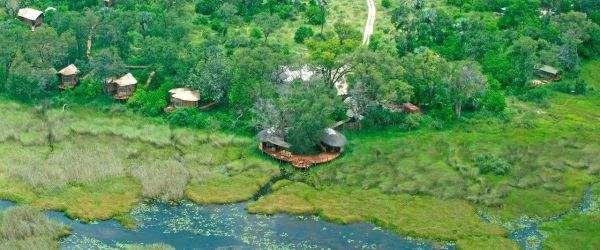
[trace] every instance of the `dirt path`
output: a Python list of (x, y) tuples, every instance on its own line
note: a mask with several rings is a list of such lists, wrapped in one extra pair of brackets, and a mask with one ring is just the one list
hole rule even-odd
[(365, 0), (367, 1), (368, 9), (368, 17), (363, 34), (364, 34), (363, 41), (363, 45), (367, 45), (369, 44), (371, 35), (373, 34), (375, 21), (376, 17), (376, 11), (375, 0)]

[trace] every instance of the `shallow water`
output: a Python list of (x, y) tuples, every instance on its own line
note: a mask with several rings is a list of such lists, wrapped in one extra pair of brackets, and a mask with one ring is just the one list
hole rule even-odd
[[(285, 215), (265, 216), (248, 214), (244, 209), (244, 203), (214, 206), (200, 206), (187, 201), (177, 206), (171, 206), (160, 203), (142, 203), (129, 215), (139, 224), (136, 231), (125, 230), (117, 221), (103, 221), (96, 223), (86, 224), (67, 218), (63, 213), (50, 211), (44, 213), (50, 218), (63, 223), (71, 227), (73, 234), (60, 242), (62, 247), (68, 249), (106, 249), (119, 248), (126, 244), (142, 244), (165, 243), (179, 249), (213, 249), (217, 248), (250, 249), (311, 249), (320, 248), (343, 249), (454, 249), (453, 245), (442, 244), (430, 241), (417, 240), (398, 236), (367, 223), (340, 225), (326, 222), (315, 216), (291, 216)], [(0, 202), (0, 209), (4, 209), (11, 204)]]
[[(538, 227), (542, 222), (529, 218), (525, 218), (515, 222), (509, 223), (511, 228), (514, 228), (509, 234), (508, 238), (518, 244), (522, 249), (533, 250), (541, 250), (544, 236), (538, 229)], [(584, 195), (584, 199), (579, 205), (579, 206), (560, 215), (551, 218), (547, 221), (558, 221), (571, 214), (584, 212), (590, 208), (592, 203), (591, 199), (592, 197), (592, 187), (589, 187)], [(483, 220), (487, 223), (491, 221), (483, 215), (478, 213)]]

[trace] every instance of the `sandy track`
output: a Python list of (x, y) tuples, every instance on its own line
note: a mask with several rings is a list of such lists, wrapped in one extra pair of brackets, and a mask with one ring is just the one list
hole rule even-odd
[(376, 17), (376, 11), (375, 0), (365, 0), (367, 1), (368, 9), (368, 18), (366, 23), (365, 26), (363, 34), (364, 34), (363, 39), (363, 45), (367, 45), (369, 44), (371, 35), (373, 34), (375, 21)]

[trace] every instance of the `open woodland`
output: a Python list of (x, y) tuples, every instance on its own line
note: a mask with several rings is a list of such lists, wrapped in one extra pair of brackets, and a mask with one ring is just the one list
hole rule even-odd
[[(59, 248), (57, 241), (70, 230), (45, 218), (39, 210), (63, 210), (68, 217), (88, 222), (113, 219), (133, 230), (137, 225), (128, 215), (136, 205), (148, 200), (177, 204), (185, 199), (202, 205), (248, 202), (246, 211), (259, 214), (316, 214), (327, 220), (343, 224), (369, 222), (403, 236), (448, 242), (460, 249), (522, 249), (507, 236), (525, 221), (536, 220), (544, 237), (538, 240), (544, 249), (600, 249), (600, 97), (600, 1), (589, 0), (376, 0), (376, 19), (370, 43), (362, 43), (368, 3), (354, 0), (185, 0), (181, 1), (139, 0), (0, 0), (0, 198), (23, 205), (0, 213), (0, 248), (34, 249)], [(274, 160), (257, 149), (256, 133), (269, 128), (290, 143), (292, 154), (315, 154), (323, 129), (337, 127), (349, 140), (339, 159), (304, 170)], [(117, 86), (118, 91), (127, 86), (133, 91), (123, 101), (106, 92), (106, 84), (128, 79), (129, 72), (137, 84)], [(189, 108), (175, 105), (170, 90), (180, 88), (200, 96)], [(19, 10), (26, 7), (42, 11), (43, 23), (35, 28), (19, 19)], [(77, 68), (75, 87), (59, 91), (66, 81), (56, 73), (72, 64)], [(575, 211), (587, 193), (591, 196), (589, 208)], [(294, 72), (309, 72), (312, 77), (287, 79)], [(148, 249), (171, 249), (165, 245), (154, 245)]]

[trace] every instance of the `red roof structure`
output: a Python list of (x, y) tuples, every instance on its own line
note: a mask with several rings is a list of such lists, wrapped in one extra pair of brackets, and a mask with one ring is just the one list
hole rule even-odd
[(421, 112), (419, 107), (411, 103), (407, 102), (402, 105), (402, 111), (408, 113), (419, 113)]

